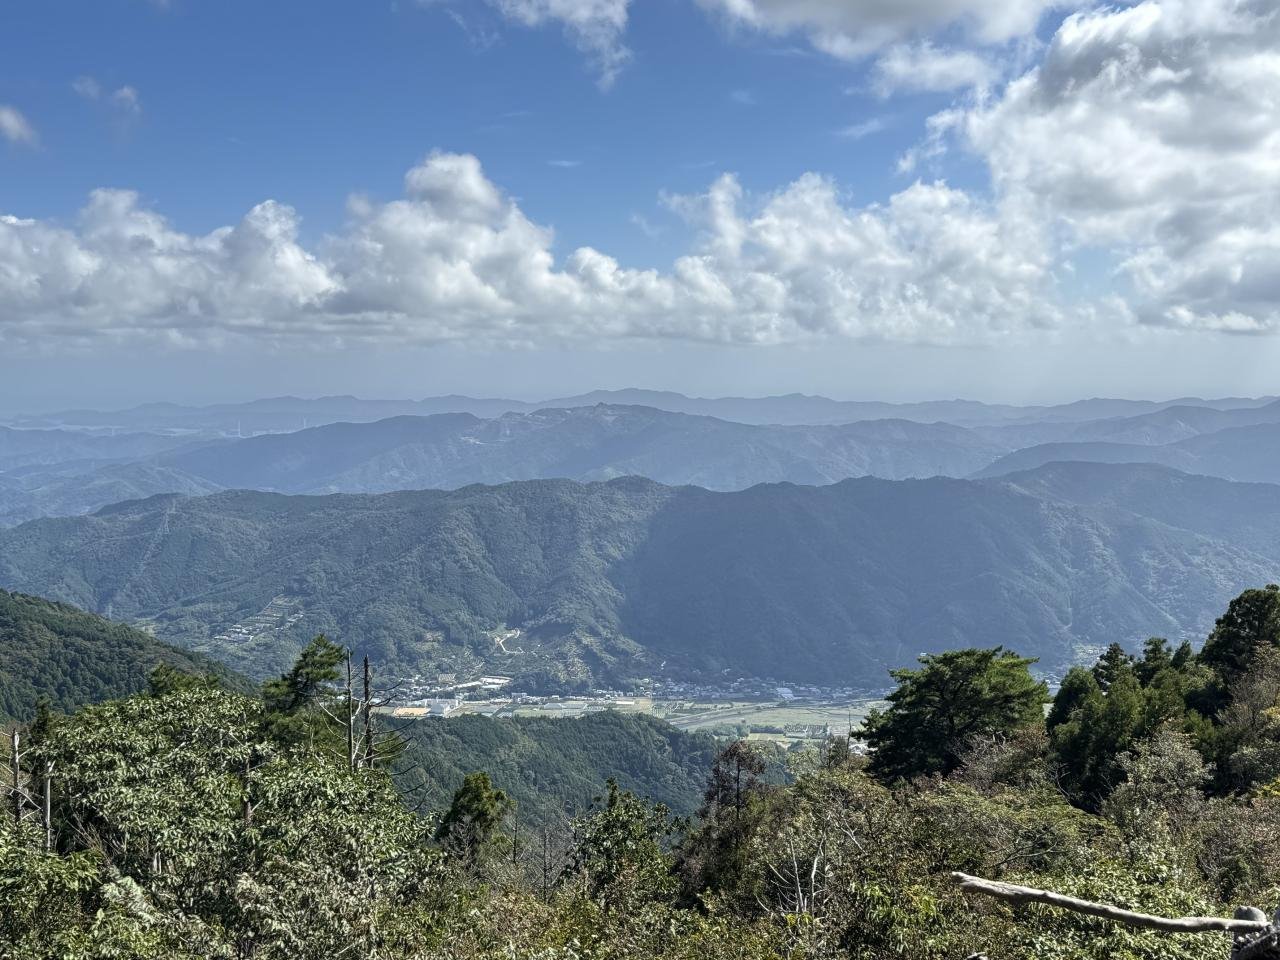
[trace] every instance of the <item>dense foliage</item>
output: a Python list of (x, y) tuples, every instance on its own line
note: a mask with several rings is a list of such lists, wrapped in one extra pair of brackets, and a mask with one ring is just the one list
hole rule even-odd
[[(260, 679), (284, 671), (315, 632), (348, 639), (389, 675), (498, 672), (541, 691), (626, 683), (662, 671), (682, 677), (723, 677), (723, 671), (826, 685), (881, 685), (887, 669), (920, 652), (1002, 644), (1055, 670), (1072, 661), (1081, 647), (1154, 632), (1180, 638), (1209, 629), (1206, 613), (1227, 603), (1231, 583), (1268, 582), (1280, 567), (1280, 491), (1137, 467), (1083, 465), (1060, 465), (1004, 482), (851, 480), (823, 487), (761, 486), (733, 494), (669, 487), (634, 478), (589, 485), (551, 481), (365, 496), (293, 497), (247, 491), (196, 498), (163, 497), (110, 507), (93, 516), (39, 521), (0, 533), (0, 583), (130, 619), (148, 619), (161, 639), (210, 654)], [(500, 647), (494, 631), (519, 627), (520, 638)]]
[(0, 718), (31, 719), (42, 697), (53, 710), (66, 711), (87, 703), (122, 696), (146, 688), (148, 673), (160, 663), (190, 672), (218, 669), (204, 657), (163, 644), (141, 632), (63, 604), (0, 590)]
[(873, 711), (865, 723), (865, 737), (872, 751), (872, 769), (884, 778), (910, 778), (932, 773), (950, 773), (962, 764), (962, 750), (978, 739), (1011, 735), (1042, 719), (1042, 707), (1048, 698), (1046, 685), (1034, 680), (1027, 669), (1033, 661), (996, 647), (991, 650), (956, 650), (919, 658), (922, 668), (890, 671), (899, 686), (888, 696), (888, 709)]
[(1077, 803), (1095, 808), (1126, 779), (1122, 756), (1142, 741), (1165, 730), (1184, 734), (1206, 763), (1212, 764), (1212, 785), (1217, 793), (1240, 793), (1260, 788), (1280, 775), (1280, 589), (1272, 584), (1263, 589), (1248, 590), (1232, 601), (1197, 656), (1186, 643), (1173, 650), (1162, 637), (1148, 640), (1140, 659), (1129, 656), (1119, 645), (1111, 645), (1092, 670), (1076, 667), (1066, 675), (1047, 719), (1048, 731), (1065, 786)]
[[(1270, 588), (1240, 597), (1218, 625), (1206, 655), (1152, 640), (1137, 659), (1117, 647), (1063, 684), (1044, 723), (1038, 717), (1044, 691), (1027, 673), (1028, 661), (997, 649), (932, 658), (899, 676), (900, 689), (873, 726), (877, 748), (894, 760), (865, 762), (844, 738), (799, 761), (789, 786), (768, 783), (763, 760), (748, 743), (730, 744), (711, 762), (697, 815), (687, 822), (611, 780), (555, 844), (519, 842), (511, 798), (483, 772), (470, 772), (436, 813), (410, 813), (375, 754), (356, 762), (343, 750), (344, 694), (331, 645), (320, 639), (258, 699), (164, 669), (147, 693), (86, 708), (70, 717), (43, 716), (26, 730), (18, 780), (32, 800), (0, 818), (0, 958), (328, 958), (338, 956), (496, 960), (854, 958), (959, 958), (980, 949), (991, 958), (1202, 960), (1227, 956), (1223, 934), (1166, 936), (1050, 908), (967, 898), (947, 877), (955, 869), (1166, 915), (1228, 914), (1240, 902), (1272, 907), (1280, 896), (1280, 791), (1270, 759), (1280, 754), (1280, 651), (1272, 626), (1280, 591)], [(47, 772), (52, 804), (48, 851), (38, 801)], [(952, 729), (939, 722), (948, 703), (966, 709)]]

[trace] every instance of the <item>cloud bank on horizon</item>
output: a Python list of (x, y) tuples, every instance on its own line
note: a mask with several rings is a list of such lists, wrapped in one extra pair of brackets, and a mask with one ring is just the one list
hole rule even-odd
[[(16, 346), (113, 338), (181, 344), (236, 339), (426, 343), (465, 340), (509, 344), (632, 338), (771, 344), (838, 338), (965, 344), (1081, 327), (1270, 333), (1280, 330), (1280, 8), (1275, 0), (1152, 0), (1120, 7), (1019, 0), (997, 5), (975, 0), (696, 0), (723, 28), (803, 43), (820, 55), (868, 62), (879, 95), (951, 90), (951, 105), (928, 116), (924, 135), (897, 163), (917, 179), (876, 203), (853, 203), (840, 181), (819, 169), (765, 192), (749, 192), (731, 171), (712, 178), (701, 193), (666, 197), (667, 207), (695, 227), (693, 244), (663, 269), (636, 268), (588, 245), (557, 257), (552, 226), (536, 222), (471, 153), (433, 152), (405, 174), (402, 197), (386, 202), (350, 197), (347, 225), (308, 247), (299, 240), (299, 216), (284, 198), (263, 201), (230, 225), (199, 235), (181, 232), (134, 191), (94, 190), (74, 224), (0, 214), (0, 343)], [(529, 28), (559, 25), (606, 88), (629, 69), (628, 0), (486, 0), (503, 18)], [(1071, 280), (1081, 257), (1101, 256), (1114, 280), (1112, 293), (1081, 298)], [(14, 149), (39, 149), (38, 122), (0, 103), (0, 133)], [(978, 162), (990, 185), (956, 187), (932, 172), (952, 157)], [(1052, 10), (1067, 13), (1049, 35), (1037, 39), (1037, 27)]]

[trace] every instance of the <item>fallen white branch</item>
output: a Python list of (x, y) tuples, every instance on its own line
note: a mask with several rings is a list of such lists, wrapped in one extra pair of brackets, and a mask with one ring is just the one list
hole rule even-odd
[(1238, 932), (1261, 932), (1269, 928), (1267, 920), (1233, 919), (1214, 917), (1194, 917), (1168, 918), (1126, 910), (1115, 906), (1093, 902), (1045, 890), (980, 878), (954, 871), (950, 876), (964, 893), (981, 894), (1016, 903), (1039, 903), (1118, 922), (1135, 927), (1174, 933), (1190, 933), (1215, 931)]

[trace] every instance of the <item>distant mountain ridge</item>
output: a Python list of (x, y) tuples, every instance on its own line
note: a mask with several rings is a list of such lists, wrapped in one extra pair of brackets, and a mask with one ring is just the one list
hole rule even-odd
[(295, 493), (384, 492), (399, 489), (444, 488), (527, 479), (565, 478), (588, 481), (635, 475), (674, 485), (692, 484), (718, 490), (740, 489), (764, 482), (830, 483), (853, 476), (874, 475), (890, 479), (968, 473), (1001, 451), (966, 429), (950, 425), (881, 420), (829, 426), (757, 426), (636, 406), (599, 406), (546, 410), (485, 420), (463, 414), (394, 418), (369, 424), (334, 424), (294, 433), (212, 445), (163, 457), (160, 462), (225, 488), (261, 489)]
[(533, 401), (451, 395), (414, 400), (371, 400), (342, 395), (316, 398), (279, 397), (240, 403), (192, 407), (160, 402), (118, 411), (76, 410), (16, 417), (13, 424), (26, 427), (72, 426), (101, 429), (110, 427), (140, 431), (179, 430), (249, 435), (263, 431), (292, 431), (339, 421), (371, 421), (397, 416), (424, 416), (442, 413), (465, 413), (484, 418), (551, 408), (566, 408), (601, 404), (646, 406), (663, 410), (757, 424), (814, 425), (881, 419), (905, 419), (920, 422), (946, 422), (967, 426), (1037, 421), (1076, 422), (1149, 413), (1175, 406), (1192, 406), (1225, 410), (1258, 407), (1278, 398), (1181, 398), (1165, 401), (1142, 401), (1098, 398), (1057, 405), (1023, 406), (964, 400), (901, 402), (835, 400), (825, 397), (799, 394), (754, 398), (739, 397), (697, 398), (674, 392), (628, 388)]
[(1172, 443), (1192, 437), (1238, 427), (1280, 423), (1280, 401), (1271, 401), (1261, 405), (1228, 409), (1178, 404), (1134, 416), (1113, 417), (1079, 422), (1043, 421), (982, 429), (978, 432), (996, 442), (1019, 447), (1055, 442), (1108, 442), (1153, 445)]
[(394, 418), (366, 423), (336, 423), (294, 432), (242, 439), (198, 442), (132, 463), (70, 462), (10, 476), (11, 486), (0, 484), (0, 526), (48, 515), (74, 515), (122, 500), (169, 492), (200, 494), (223, 489), (253, 489), (292, 493), (378, 493), (404, 489), (446, 488), (529, 479), (563, 478), (590, 481), (637, 474), (673, 485), (693, 484), (720, 490), (741, 489), (762, 482), (832, 483), (853, 476), (875, 475), (892, 479), (973, 473), (1006, 451), (961, 426), (888, 420), (821, 426), (759, 426), (634, 406), (596, 405), (482, 419), (466, 413)]
[(0, 472), (8, 472), (36, 466), (77, 461), (81, 462), (104, 463), (141, 459), (175, 449), (188, 441), (146, 433), (136, 433), (114, 436), (57, 429), (16, 429), (0, 426)]
[[(1280, 577), (1280, 540), (1261, 535), (1237, 544), (1206, 521), (1213, 509), (1231, 514), (1238, 530), (1247, 522), (1231, 504), (1246, 501), (1259, 531), (1280, 525), (1280, 487), (1244, 488), (1155, 468), (1071, 465), (1006, 480), (850, 480), (818, 488), (775, 483), (728, 494), (628, 478), (601, 483), (534, 481), (440, 491), (309, 497), (235, 491), (196, 498), (166, 496), (116, 505), (91, 516), (34, 521), (0, 533), (0, 584), (150, 624), (159, 638), (210, 654), (259, 677), (284, 668), (311, 634), (323, 630), (404, 674), (485, 670), (513, 674), (539, 689), (581, 687), (667, 671), (711, 678), (728, 674), (878, 687), (888, 668), (909, 663), (920, 651), (1002, 643), (1057, 667), (1113, 640), (1136, 642), (1149, 634), (1201, 637), (1225, 602), (1242, 589)], [(519, 638), (499, 645), (494, 638), (510, 628)]]
[(1052, 443), (1028, 447), (1006, 455), (974, 474), (974, 478), (995, 477), (1036, 468), (1047, 463), (1065, 461), (1081, 462), (1157, 464), (1186, 472), (1246, 482), (1280, 483), (1280, 422), (1264, 422), (1246, 426), (1238, 426), (1192, 436), (1173, 443), (1153, 445), (1102, 442)]
[[(808, 396), (704, 400), (655, 391), (626, 390), (567, 397), (560, 406), (509, 412), (507, 401), (446, 397), (414, 402), (282, 398), (200, 409), (160, 403), (124, 412), (167, 434), (124, 432), (101, 425), (59, 429), (0, 429), (0, 528), (44, 516), (75, 515), (124, 500), (166, 493), (198, 495), (239, 488), (294, 493), (371, 493), (551, 478), (593, 481), (637, 474), (671, 485), (693, 484), (714, 490), (736, 490), (771, 482), (825, 484), (863, 475), (890, 479), (999, 476), (1059, 460), (1157, 463), (1189, 472), (1249, 481), (1280, 482), (1280, 458), (1270, 454), (1280, 433), (1280, 400), (1169, 401), (1089, 400), (1056, 407), (1015, 408), (956, 401), (911, 404), (849, 403)], [(232, 416), (239, 434), (245, 418), (268, 428), (254, 436), (215, 436)], [(474, 410), (422, 414), (424, 410), (459, 406)], [(407, 408), (418, 413), (369, 418)]]

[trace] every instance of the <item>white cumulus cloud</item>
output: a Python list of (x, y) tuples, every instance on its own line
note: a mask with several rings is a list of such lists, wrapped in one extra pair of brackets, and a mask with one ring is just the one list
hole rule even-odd
[(1041, 63), (991, 100), (947, 118), (947, 125), (986, 160), (1001, 201), (1026, 219), (1059, 225), (1073, 244), (1112, 251), (1121, 276), (1132, 283), (1134, 314), (1147, 323), (1241, 331), (1280, 330), (1280, 12), (1274, 0), (1148, 0), (1126, 8), (1101, 8), (1069, 17), (1053, 37)]
[(297, 219), (291, 209), (270, 201), (256, 206), (237, 224), (199, 237), (175, 231), (161, 216), (142, 207), (134, 192), (100, 189), (92, 194), (74, 229), (35, 220), (0, 215), (0, 339), (38, 339), (62, 335), (78, 337), (149, 334), (172, 340), (205, 340), (225, 330), (263, 331), (317, 302), (336, 287), (324, 268), (296, 244)]
[(882, 205), (854, 206), (829, 178), (810, 173), (767, 197), (748, 197), (733, 176), (720, 176), (704, 194), (670, 201), (700, 232), (696, 245), (664, 271), (633, 269), (595, 248), (581, 247), (557, 261), (552, 230), (531, 221), (469, 155), (436, 153), (406, 174), (404, 197), (383, 204), (354, 197), (348, 227), (312, 252), (300, 247), (295, 212), (274, 200), (259, 204), (235, 225), (204, 235), (185, 235), (125, 191), (95, 191), (75, 227), (0, 217), (0, 341), (31, 342), (57, 336), (151, 336), (175, 341), (296, 337), (425, 342), (466, 339), (505, 343), (632, 337), (778, 344), (832, 336), (910, 341), (970, 342), (1059, 320), (1046, 297), (1050, 265), (1034, 238), (1012, 234), (999, 217), (969, 196), (942, 183), (915, 183)]

